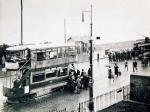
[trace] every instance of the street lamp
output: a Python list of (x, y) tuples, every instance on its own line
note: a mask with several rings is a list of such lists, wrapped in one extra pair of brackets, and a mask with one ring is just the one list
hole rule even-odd
[(23, 45), (23, 0), (21, 0), (20, 4), (21, 2), (21, 40), (20, 45)]
[(93, 54), (93, 48), (92, 33), (92, 24), (93, 26), (92, 17), (92, 6), (91, 4), (91, 9), (87, 11), (82, 11), (82, 22), (84, 22), (84, 13), (86, 12), (90, 12), (91, 16), (90, 14), (91, 18), (90, 27), (90, 41), (89, 39), (90, 47), (90, 73), (89, 76), (90, 74), (89, 78), (90, 76), (89, 84), (90, 82), (89, 87), (89, 108), (90, 112), (93, 112), (94, 110), (93, 94), (93, 61), (92, 63), (93, 56), (92, 58)]

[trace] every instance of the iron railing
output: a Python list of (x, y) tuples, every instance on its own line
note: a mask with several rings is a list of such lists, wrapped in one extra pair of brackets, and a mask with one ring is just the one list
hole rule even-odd
[[(126, 86), (121, 87), (117, 89), (115, 89), (104, 94), (97, 96), (93, 98), (94, 104), (94, 111), (96, 111), (94, 112), (99, 111), (108, 107), (121, 101), (125, 100), (129, 100), (130, 96), (130, 85), (126, 85)], [(88, 106), (89, 102), (89, 100), (82, 102), (79, 103), (79, 108), (77, 109), (78, 111), (76, 112), (89, 112)]]

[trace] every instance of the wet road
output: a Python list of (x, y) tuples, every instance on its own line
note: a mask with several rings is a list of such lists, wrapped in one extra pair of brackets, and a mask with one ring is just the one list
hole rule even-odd
[[(42, 98), (37, 98), (39, 99), (29, 101), (25, 103), (17, 104), (13, 105), (9, 105), (5, 104), (6, 100), (6, 99), (2, 94), (2, 87), (3, 81), (4, 80), (0, 79), (0, 111), (5, 112), (38, 112), (42, 111), (43, 112), (47, 112), (50, 110), (56, 109), (58, 110), (62, 109), (67, 108), (67, 111), (69, 112), (72, 110), (77, 110), (79, 102), (82, 102), (89, 99), (89, 94), (88, 90), (82, 90), (80, 94), (76, 94), (66, 90), (61, 92), (56, 92), (52, 94), (46, 96)], [(122, 73), (122, 75), (117, 78), (116, 76), (114, 80), (108, 80), (107, 69), (106, 65), (114, 66), (114, 63), (109, 63), (108, 59), (107, 58), (97, 61), (95, 60), (93, 63), (93, 72), (94, 84), (93, 86), (94, 96), (97, 96), (117, 88), (121, 87), (130, 83), (130, 75), (128, 74), (133, 74), (132, 70), (132, 61), (129, 61), (128, 63), (129, 67), (129, 71), (124, 70), (124, 62), (119, 62), (118, 65)], [(138, 72), (137, 70), (134, 74), (147, 74), (147, 76), (150, 72), (149, 67), (148, 67), (144, 69), (141, 66), (140, 62), (138, 62)], [(77, 64), (77, 69), (78, 67), (81, 71), (82, 68), (86, 70), (84, 71), (87, 71), (89, 67), (89, 62), (87, 62), (83, 63)]]

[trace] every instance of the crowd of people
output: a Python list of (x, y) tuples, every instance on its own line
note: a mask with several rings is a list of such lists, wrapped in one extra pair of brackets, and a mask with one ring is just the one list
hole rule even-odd
[(69, 72), (69, 77), (70, 75), (68, 83), (70, 90), (74, 92), (75, 93), (80, 93), (81, 89), (86, 89), (87, 91), (89, 84), (89, 71), (88, 74), (83, 70), (85, 69), (82, 69), (81, 73), (79, 69), (75, 70), (74, 64), (72, 64), (72, 66)]
[(136, 55), (134, 51), (132, 50), (125, 50), (127, 51), (123, 50), (125, 51), (117, 51), (113, 52), (113, 51), (108, 53), (108, 57), (110, 62), (112, 62), (116, 61), (117, 62), (127, 60), (134, 59)]
[(114, 78), (114, 75), (118, 76), (117, 77), (121, 75), (121, 71), (118, 65), (117, 66), (117, 62), (125, 61), (124, 62), (124, 68), (127, 72), (128, 70), (128, 60), (134, 59), (133, 60), (133, 71), (134, 73), (136, 69), (137, 71), (137, 63), (135, 59), (136, 55), (136, 53), (132, 50), (123, 50), (121, 51), (112, 51), (108, 52), (108, 56), (109, 62), (115, 62), (114, 67), (114, 72), (112, 72), (112, 70), (110, 66), (109, 65), (108, 72), (108, 77), (109, 79)]

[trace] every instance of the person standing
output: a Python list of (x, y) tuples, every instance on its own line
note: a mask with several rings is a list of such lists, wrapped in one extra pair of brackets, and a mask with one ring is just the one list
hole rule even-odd
[(137, 71), (137, 63), (135, 59), (133, 62), (133, 72), (135, 72), (135, 68)]
[(97, 53), (97, 61), (99, 61), (99, 57), (100, 59), (99, 54), (99, 53)]
[(77, 69), (77, 75), (80, 75), (80, 71), (81, 70)]
[(112, 62), (112, 58), (111, 53), (108, 54), (109, 62)]
[(89, 77), (86, 75), (84, 75), (84, 77), (83, 84), (84, 82), (83, 86), (84, 84), (84, 89), (86, 89), (87, 91), (89, 84)]
[(108, 72), (108, 77), (109, 79), (114, 78), (112, 74), (112, 71), (110, 66), (109, 65)]
[(84, 72), (85, 74), (84, 69), (82, 69), (81, 76), (82, 78), (84, 74)]
[(115, 76), (116, 74), (118, 78), (118, 68), (119, 68), (117, 64), (118, 63), (115, 63), (114, 70)]
[(74, 64), (71, 64), (71, 69), (74, 73), (75, 70), (75, 68)]
[(135, 59), (135, 67), (137, 71), (137, 63)]
[(89, 68), (88, 71), (88, 76), (91, 76), (91, 68)]
[(129, 62), (125, 61), (125, 70), (129, 71), (128, 70), (128, 63)]
[(77, 84), (77, 89), (76, 87), (77, 90), (78, 95), (80, 93), (81, 85), (81, 80), (79, 75), (76, 82)]
[(73, 74), (73, 72), (71, 72), (72, 74), (71, 73), (70, 84), (71, 84), (70, 87), (73, 92), (76, 92), (76, 83), (75, 78)]
[(78, 68), (77, 71), (75, 74), (75, 79), (76, 81), (79, 75), (80, 77), (80, 70)]
[(82, 69), (81, 75), (80, 79), (81, 77), (81, 88), (83, 88), (84, 84), (84, 77), (86, 73), (85, 74), (84, 69)]

